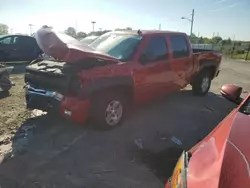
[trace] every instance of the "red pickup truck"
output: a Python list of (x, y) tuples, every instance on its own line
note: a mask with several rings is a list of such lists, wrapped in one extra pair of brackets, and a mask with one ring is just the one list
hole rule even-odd
[(26, 85), (26, 95), (27, 107), (31, 109), (40, 109), (45, 111), (60, 112), (61, 116), (70, 119), (75, 122), (82, 123), (89, 117), (103, 128), (110, 128), (119, 125), (128, 109), (129, 104), (133, 103), (137, 104), (144, 103), (167, 94), (182, 89), (191, 83), (194, 95), (205, 95), (210, 88), (211, 80), (219, 75), (219, 66), (221, 62), (221, 54), (217, 52), (192, 49), (187, 35), (183, 33), (163, 31), (117, 31), (105, 33), (89, 45), (85, 45), (78, 41), (66, 35), (54, 32), (51, 28), (41, 28), (36, 34), (36, 39), (39, 46), (52, 59), (38, 59), (33, 61), (26, 69), (25, 79)]

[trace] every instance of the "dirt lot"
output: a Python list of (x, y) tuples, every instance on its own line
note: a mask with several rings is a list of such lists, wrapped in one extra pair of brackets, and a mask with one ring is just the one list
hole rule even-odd
[[(21, 187), (41, 187), (45, 188), (56, 187), (64, 188), (69, 187), (75, 188), (82, 187), (92, 188), (97, 187), (118, 187), (122, 188), (137, 187), (143, 188), (152, 187), (163, 187), (163, 183), (169, 175), (172, 170), (175, 159), (181, 150), (176, 148), (187, 149), (205, 136), (235, 106), (218, 95), (220, 86), (226, 83), (233, 83), (244, 87), (244, 94), (250, 91), (250, 63), (223, 60), (222, 71), (218, 78), (213, 81), (211, 92), (205, 97), (193, 97), (189, 87), (182, 91), (168, 96), (152, 103), (133, 109), (132, 115), (119, 127), (110, 131), (103, 132), (93, 129), (90, 123), (83, 125), (77, 125), (57, 119), (50, 119), (45, 114), (36, 117), (26, 110), (24, 105), (23, 80), (23, 75), (12, 75), (12, 79), (17, 85), (11, 91), (11, 96), (0, 99), (1, 110), (0, 114), (1, 154), (9, 153), (0, 166), (0, 186), (4, 188)], [(173, 136), (179, 139), (180, 146), (171, 140)]]

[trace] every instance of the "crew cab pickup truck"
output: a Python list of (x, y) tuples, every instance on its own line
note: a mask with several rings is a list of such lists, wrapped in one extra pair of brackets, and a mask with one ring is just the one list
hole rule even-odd
[(26, 69), (25, 79), (26, 85), (26, 95), (27, 107), (31, 109), (39, 109), (50, 112), (59, 112), (61, 116), (78, 123), (82, 123), (88, 118), (94, 121), (103, 128), (111, 128), (121, 123), (127, 111), (130, 104), (141, 104), (152, 100), (183, 88), (191, 84), (194, 95), (204, 95), (208, 92), (211, 82), (219, 73), (219, 67), (221, 60), (221, 54), (213, 51), (195, 50), (194, 53), (187, 35), (183, 33), (163, 31), (114, 31), (106, 33), (98, 38), (89, 45), (85, 45), (78, 41), (66, 35), (55, 32), (49, 28), (42, 28), (36, 32), (36, 39), (39, 46), (43, 52), (52, 58), (48, 60), (42, 59), (34, 60)]

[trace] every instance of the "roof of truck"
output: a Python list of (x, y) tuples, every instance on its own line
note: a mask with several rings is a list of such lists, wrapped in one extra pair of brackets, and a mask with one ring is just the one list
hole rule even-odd
[(186, 35), (186, 34), (182, 32), (172, 31), (156, 30), (128, 30), (120, 31), (122, 30), (118, 31), (120, 30), (116, 31), (112, 31), (112, 32), (117, 33), (132, 34), (139, 34), (143, 36), (146, 35), (162, 34), (175, 34)]

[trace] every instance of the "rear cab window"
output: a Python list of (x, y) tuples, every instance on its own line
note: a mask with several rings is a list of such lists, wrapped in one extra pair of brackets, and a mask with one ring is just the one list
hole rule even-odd
[(172, 52), (173, 58), (176, 59), (189, 57), (190, 53), (190, 51), (189, 47), (188, 42), (185, 36), (181, 35), (170, 35), (170, 41)]

